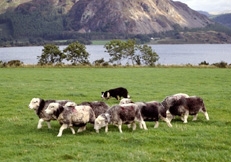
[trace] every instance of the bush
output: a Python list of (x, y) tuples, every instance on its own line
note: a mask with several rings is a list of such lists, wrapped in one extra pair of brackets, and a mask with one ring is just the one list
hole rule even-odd
[(19, 60), (10, 60), (12, 61), (8, 61), (6, 65), (9, 66), (13, 66), (18, 67), (23, 65), (24, 63)]
[(104, 59), (105, 58), (101, 58), (101, 59), (96, 60), (92, 63), (97, 66), (98, 66), (105, 62)]
[(222, 61), (221, 62), (215, 63), (213, 65), (220, 68), (226, 68), (228, 64), (226, 62)]
[(0, 67), (5, 67), (5, 63), (1, 60), (0, 61)]
[(209, 63), (205, 61), (204, 61), (200, 63), (198, 64), (200, 65), (209, 65)]

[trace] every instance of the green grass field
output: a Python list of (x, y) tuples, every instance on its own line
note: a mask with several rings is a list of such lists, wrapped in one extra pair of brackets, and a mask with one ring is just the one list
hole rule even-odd
[[(0, 96), (1, 102), (0, 129), (0, 161), (9, 162), (16, 162), (75, 161), (103, 162), (104, 161), (135, 161), (151, 161), (169, 162), (172, 161), (202, 161), (200, 162), (230, 161), (231, 143), (230, 137), (231, 131), (231, 115), (230, 111), (231, 89), (231, 69), (209, 68), (34, 68), (0, 68)], [(199, 96), (203, 98), (211, 121), (206, 121), (202, 113), (199, 114), (197, 121), (191, 121), (193, 117), (189, 117), (189, 122), (185, 125), (178, 117), (171, 122), (173, 127), (169, 128), (165, 122), (161, 121), (158, 129), (154, 129), (154, 122), (147, 122), (148, 131), (141, 130), (138, 126), (136, 132), (129, 129), (124, 125), (122, 134), (119, 133), (118, 128), (114, 126), (110, 126), (107, 135), (102, 128), (99, 134), (95, 133), (92, 125), (88, 123), (86, 131), (72, 136), (70, 129), (64, 130), (62, 138), (56, 137), (60, 126), (57, 121), (51, 121), (52, 129), (48, 129), (44, 122), (42, 130), (36, 130), (38, 119), (33, 110), (28, 109), (28, 104), (33, 97), (39, 97), (45, 99), (67, 99), (72, 100), (78, 103), (85, 101), (101, 101), (101, 91), (117, 87), (122, 86), (127, 88), (133, 101), (152, 101), (150, 100), (162, 101), (166, 96), (181, 92)], [(114, 98), (106, 101), (110, 106), (119, 103)]]

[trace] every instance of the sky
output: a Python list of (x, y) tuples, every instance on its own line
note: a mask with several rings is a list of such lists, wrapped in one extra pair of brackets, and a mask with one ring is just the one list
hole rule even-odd
[(173, 0), (175, 1), (179, 1), (188, 5), (191, 9), (199, 11), (206, 11), (210, 13), (215, 13), (225, 11), (231, 11), (231, 0)]

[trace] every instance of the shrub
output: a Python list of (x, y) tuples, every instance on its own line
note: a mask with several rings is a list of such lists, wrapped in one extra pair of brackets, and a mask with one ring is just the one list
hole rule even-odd
[(103, 57), (102, 59), (101, 57), (101, 59), (96, 60), (92, 63), (96, 66), (99, 66), (103, 64), (105, 62)]
[(9, 66), (13, 66), (18, 67), (23, 65), (24, 63), (19, 60), (10, 60), (12, 61), (8, 61), (6, 65)]
[(209, 65), (209, 63), (205, 61), (204, 61), (200, 63), (198, 64), (200, 65)]
[(215, 66), (221, 68), (226, 68), (228, 64), (226, 62), (222, 61), (221, 62), (215, 63), (212, 64)]

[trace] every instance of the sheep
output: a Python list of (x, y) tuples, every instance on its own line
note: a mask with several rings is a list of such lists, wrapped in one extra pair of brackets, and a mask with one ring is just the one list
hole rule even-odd
[(136, 104), (130, 103), (131, 104), (115, 105), (110, 108), (104, 113), (100, 115), (95, 119), (94, 128), (98, 134), (100, 129), (103, 127), (105, 127), (105, 132), (108, 132), (108, 125), (111, 124), (118, 126), (119, 132), (122, 133), (122, 124), (132, 124), (133, 127), (132, 128), (134, 131), (136, 128), (136, 123), (134, 122), (138, 121), (144, 130), (148, 130), (147, 129), (145, 122), (143, 120), (142, 115), (141, 115), (138, 107)]
[[(95, 120), (95, 115), (91, 107), (86, 105), (72, 106), (63, 106), (58, 103), (50, 103), (45, 111), (48, 114), (52, 115), (58, 120), (61, 125), (57, 137), (61, 137), (63, 132), (63, 130), (67, 129), (69, 126), (70, 130), (71, 128), (72, 134), (75, 134), (75, 131), (73, 127), (74, 126), (80, 127), (77, 132), (81, 132), (87, 129), (86, 128), (87, 123), (91, 123), (93, 124)], [(71, 104), (73, 103), (69, 103), (66, 105)]]
[(47, 115), (49, 114), (45, 113), (45, 110), (50, 103), (56, 103), (54, 102), (61, 104), (61, 105), (65, 105), (65, 104), (70, 101), (68, 100), (46, 100), (39, 98), (32, 98), (32, 99), (29, 104), (28, 107), (31, 109), (35, 110), (36, 113), (39, 118), (38, 125), (37, 124), (37, 129), (41, 129), (42, 128), (42, 124), (45, 120), (47, 123), (47, 125), (50, 130), (51, 127), (50, 122), (51, 120), (55, 120), (52, 115)]
[[(159, 124), (159, 118), (166, 122), (169, 127), (173, 127), (172, 126), (170, 122), (167, 117), (166, 113), (166, 109), (165, 108), (160, 102), (156, 101), (150, 101), (148, 102), (135, 102), (136, 106), (137, 104), (139, 108), (142, 116), (145, 122), (146, 121), (154, 121), (155, 123), (154, 128), (158, 128)], [(142, 128), (141, 125), (140, 127)]]
[(189, 115), (193, 115), (193, 121), (197, 120), (197, 116), (199, 112), (200, 112), (204, 113), (206, 120), (209, 120), (209, 117), (205, 106), (202, 98), (195, 96), (191, 96), (187, 97), (181, 96), (182, 97), (177, 96), (177, 98), (174, 96), (167, 96), (162, 102), (162, 103), (169, 112), (174, 116), (176, 115), (180, 116), (184, 123), (187, 123), (187, 120)]
[(129, 98), (122, 98), (119, 103), (120, 105), (124, 104), (133, 103), (133, 101)]
[(91, 102), (83, 102), (77, 105), (87, 105), (91, 107), (95, 114), (96, 119), (100, 114), (107, 112), (106, 111), (110, 108), (109, 107), (105, 102), (99, 101), (95, 101)]

